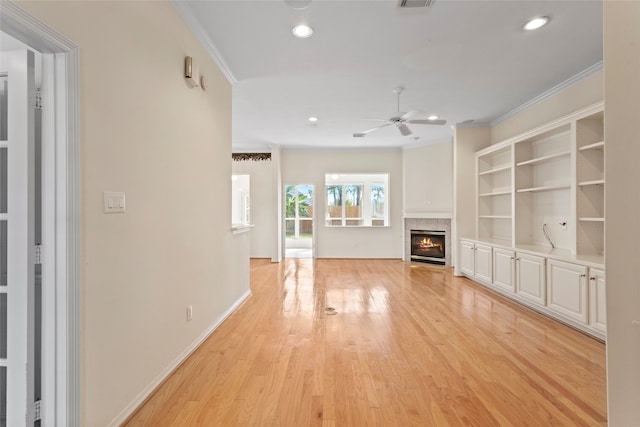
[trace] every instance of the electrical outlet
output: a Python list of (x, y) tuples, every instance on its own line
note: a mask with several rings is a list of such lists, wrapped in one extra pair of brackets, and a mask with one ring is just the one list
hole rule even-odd
[(188, 305), (186, 309), (186, 319), (187, 321), (191, 321), (193, 316), (193, 307), (192, 305)]

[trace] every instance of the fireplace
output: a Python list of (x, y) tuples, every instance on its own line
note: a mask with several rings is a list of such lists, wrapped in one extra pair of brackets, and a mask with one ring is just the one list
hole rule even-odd
[(411, 230), (411, 248), (410, 257), (411, 261), (416, 261), (441, 265), (445, 265), (445, 245), (446, 231), (418, 230)]

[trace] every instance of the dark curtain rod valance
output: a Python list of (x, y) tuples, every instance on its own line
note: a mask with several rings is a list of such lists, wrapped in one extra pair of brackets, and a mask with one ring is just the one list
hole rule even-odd
[(235, 161), (271, 161), (271, 153), (232, 153), (232, 160)]

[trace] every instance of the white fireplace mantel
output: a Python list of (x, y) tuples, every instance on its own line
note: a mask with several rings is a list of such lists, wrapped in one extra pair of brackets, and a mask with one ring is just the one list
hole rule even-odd
[(452, 211), (428, 211), (421, 209), (404, 209), (403, 214), (404, 218), (429, 219), (452, 219)]

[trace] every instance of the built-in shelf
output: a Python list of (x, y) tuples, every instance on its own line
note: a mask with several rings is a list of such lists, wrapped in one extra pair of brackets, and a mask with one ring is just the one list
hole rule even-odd
[(513, 216), (501, 215), (479, 215), (479, 218), (492, 219), (511, 219), (512, 217)]
[(8, 214), (6, 213), (0, 213), (0, 221), (7, 221), (8, 219)]
[(578, 186), (583, 186), (598, 185), (602, 185), (605, 183), (604, 179), (599, 179), (597, 180), (583, 181), (578, 183)]
[(567, 156), (568, 156), (572, 153), (569, 151), (564, 151), (562, 152), (553, 154), (539, 157), (517, 163), (516, 166), (520, 166), (531, 165), (543, 162), (562, 157)]
[(1, 140), (0, 143), (0, 148), (8, 148), (8, 141), (6, 140)]
[(503, 191), (497, 191), (488, 193), (484, 193), (477, 195), (480, 197), (498, 196), (501, 195), (507, 195), (511, 194), (511, 191), (510, 190), (507, 190)]
[(579, 221), (588, 222), (603, 222), (605, 221), (604, 217), (579, 217)]
[(491, 174), (507, 170), (511, 169), (511, 165), (503, 165), (496, 167), (486, 171), (481, 172), (478, 174), (479, 176)]
[(604, 141), (601, 141), (594, 143), (583, 146), (578, 148), (579, 151), (582, 151), (594, 149), (602, 149), (600, 148), (604, 147), (605, 143)]
[(567, 184), (563, 185), (544, 186), (538, 187), (526, 188), (515, 190), (519, 193), (533, 192), (552, 191), (556, 190), (569, 189), (571, 186)]

